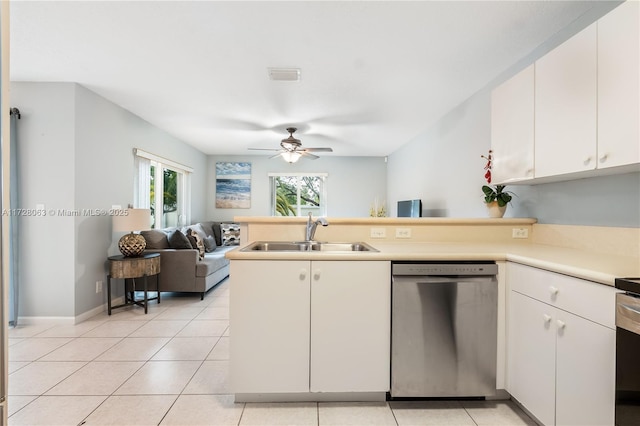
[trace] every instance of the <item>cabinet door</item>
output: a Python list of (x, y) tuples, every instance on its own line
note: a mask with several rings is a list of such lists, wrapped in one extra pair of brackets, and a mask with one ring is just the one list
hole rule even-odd
[(640, 5), (637, 1), (627, 1), (599, 20), (598, 24), (598, 167), (603, 168), (635, 163), (640, 163), (640, 105), (640, 69), (639, 65), (640, 39), (639, 23)]
[(603, 326), (563, 311), (558, 311), (556, 318), (556, 328), (558, 326), (556, 370), (556, 425), (614, 425), (615, 384), (615, 330)]
[(555, 418), (555, 329), (552, 325), (554, 308), (512, 290), (510, 297), (509, 331), (508, 338), (508, 391), (535, 416), (545, 425), (553, 425)]
[(499, 183), (533, 178), (534, 156), (534, 66), (533, 64), (501, 85), (492, 92), (491, 134), (491, 145), (493, 153), (493, 181)]
[(233, 331), (230, 336), (231, 372), (232, 392), (237, 393), (280, 392), (308, 392), (309, 388), (310, 294), (309, 261), (247, 261), (231, 261), (230, 280), (230, 326)]
[(312, 266), (311, 321), (311, 384), (310, 388), (312, 392), (353, 392), (388, 391), (390, 384), (390, 281), (390, 262), (352, 261), (313, 261)]
[(596, 59), (596, 23), (588, 27), (543, 57), (535, 63), (535, 177), (542, 177), (595, 169), (596, 165)]

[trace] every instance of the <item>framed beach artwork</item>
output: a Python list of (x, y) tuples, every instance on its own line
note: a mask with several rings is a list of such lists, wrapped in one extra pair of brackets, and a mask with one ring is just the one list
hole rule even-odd
[(216, 162), (216, 208), (250, 208), (251, 202), (251, 163), (247, 162)]

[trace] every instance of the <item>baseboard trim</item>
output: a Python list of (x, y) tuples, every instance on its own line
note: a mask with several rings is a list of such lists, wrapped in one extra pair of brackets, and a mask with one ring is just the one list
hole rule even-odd
[[(66, 316), (65, 317), (59, 316), (24, 316), (18, 317), (18, 325), (74, 325), (85, 321), (103, 312), (107, 311), (107, 305), (106, 303), (74, 317)], [(112, 300), (112, 305), (118, 305), (124, 303), (124, 296), (121, 296)]]
[(235, 393), (235, 402), (382, 402), (386, 401), (386, 392), (314, 392), (310, 393)]
[(75, 325), (75, 317), (49, 316), (19, 316), (18, 319), (18, 326), (25, 325)]

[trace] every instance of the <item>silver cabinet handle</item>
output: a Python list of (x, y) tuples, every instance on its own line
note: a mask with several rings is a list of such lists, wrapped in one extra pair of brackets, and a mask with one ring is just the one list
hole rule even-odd
[(304, 269), (301, 269), (299, 274), (299, 278), (301, 281), (306, 280), (307, 276), (307, 270), (303, 268)]

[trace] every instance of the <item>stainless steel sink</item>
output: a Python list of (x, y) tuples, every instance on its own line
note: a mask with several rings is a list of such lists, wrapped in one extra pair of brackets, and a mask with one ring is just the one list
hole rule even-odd
[(307, 241), (297, 242), (265, 241), (257, 241), (240, 250), (244, 252), (264, 251), (277, 252), (292, 252), (309, 251), (332, 252), (379, 252), (374, 248), (365, 242), (343, 243)]
[(339, 243), (323, 242), (311, 246), (311, 250), (317, 251), (340, 252), (344, 251), (349, 252), (375, 252), (379, 251), (369, 245), (365, 243), (361, 242), (351, 243)]

